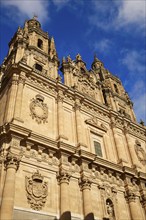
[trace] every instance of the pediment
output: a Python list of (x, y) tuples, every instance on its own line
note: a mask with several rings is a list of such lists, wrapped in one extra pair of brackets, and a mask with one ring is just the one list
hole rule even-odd
[(89, 119), (88, 119), (85, 121), (87, 125), (88, 123), (89, 125), (97, 128), (105, 132), (107, 132), (107, 128), (104, 124), (99, 121), (97, 117), (93, 117)]

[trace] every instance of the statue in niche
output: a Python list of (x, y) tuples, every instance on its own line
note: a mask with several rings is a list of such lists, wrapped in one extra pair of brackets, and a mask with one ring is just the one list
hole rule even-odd
[(106, 202), (106, 210), (110, 220), (115, 220), (115, 218), (113, 217), (115, 217), (114, 213), (114, 209), (113, 202), (109, 199), (107, 199)]

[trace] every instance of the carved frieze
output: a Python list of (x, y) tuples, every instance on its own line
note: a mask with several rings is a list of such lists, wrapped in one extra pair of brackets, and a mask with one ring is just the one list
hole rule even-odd
[(36, 95), (36, 98), (34, 98), (31, 100), (30, 107), (30, 114), (32, 117), (32, 119), (35, 119), (38, 124), (47, 122), (48, 114), (48, 108), (47, 104), (42, 101), (44, 101), (44, 97), (43, 97), (40, 95)]
[(42, 208), (45, 204), (48, 194), (48, 183), (44, 181), (43, 180), (44, 177), (37, 171), (31, 177), (27, 177), (26, 175), (25, 183), (27, 196), (27, 200), (30, 205), (32, 209), (37, 210), (41, 210)]

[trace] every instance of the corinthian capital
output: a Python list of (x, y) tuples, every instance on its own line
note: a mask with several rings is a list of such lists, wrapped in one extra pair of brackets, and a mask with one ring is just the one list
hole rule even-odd
[(68, 183), (69, 185), (69, 182), (71, 175), (69, 172), (62, 170), (60, 170), (57, 174), (57, 179), (59, 183)]
[(18, 169), (20, 161), (21, 161), (22, 155), (21, 154), (17, 155), (12, 153), (13, 152), (9, 152), (6, 157), (4, 162), (5, 166), (6, 169), (13, 168), (16, 170)]
[(135, 193), (131, 190), (130, 189), (126, 191), (126, 195), (125, 196), (129, 203), (130, 202), (135, 202), (136, 198), (136, 197)]
[(90, 179), (87, 177), (81, 177), (79, 180), (79, 185), (81, 190), (87, 189), (91, 189), (91, 183), (92, 183)]

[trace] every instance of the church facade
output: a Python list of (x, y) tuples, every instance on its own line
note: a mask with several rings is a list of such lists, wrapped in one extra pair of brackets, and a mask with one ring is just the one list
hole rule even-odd
[[(54, 39), (41, 29), (41, 24), (34, 18), (25, 22), (24, 27), (17, 30), (10, 42), (8, 54), (1, 66), (0, 113), (0, 220), (7, 220), (121, 220), (145, 220), (146, 206), (146, 128), (143, 123), (137, 123), (133, 109), (133, 105), (120, 80), (106, 69), (101, 61), (95, 55), (89, 71), (79, 53), (73, 61), (70, 56), (63, 58), (61, 66), (57, 54)], [(64, 77), (63, 83), (58, 72), (59, 67)]]

